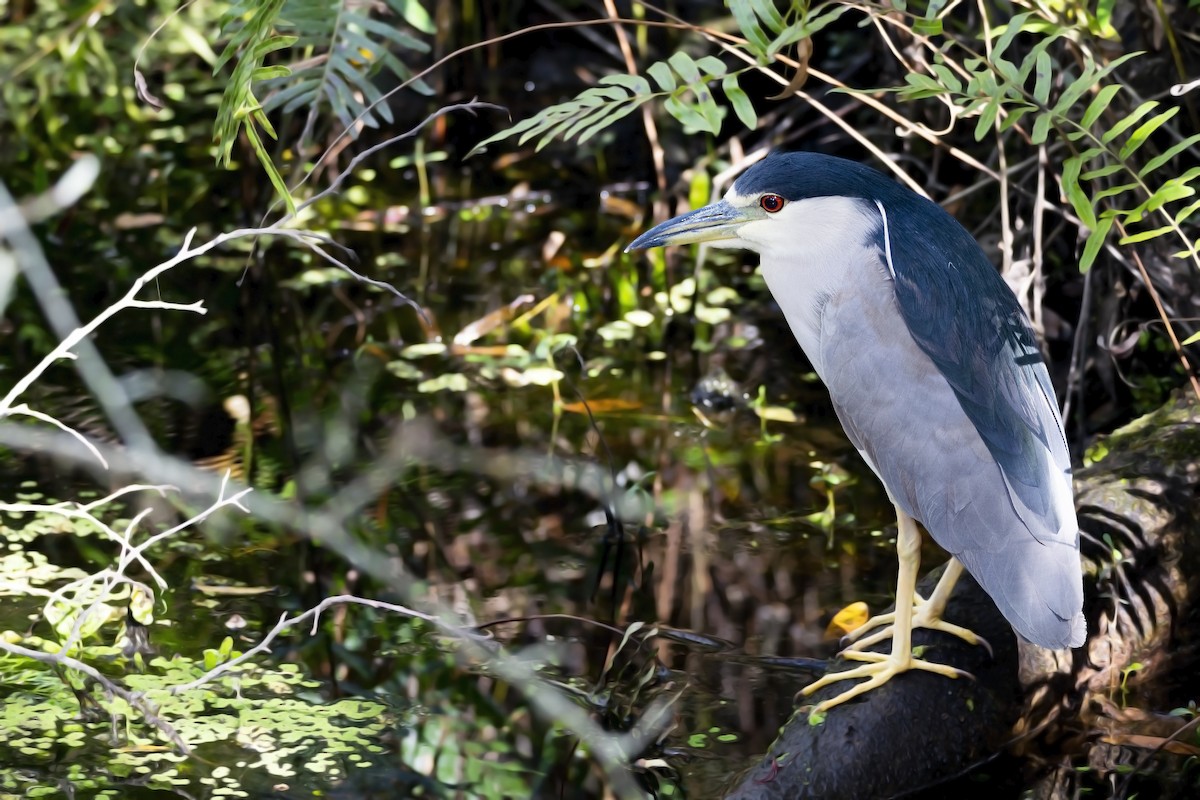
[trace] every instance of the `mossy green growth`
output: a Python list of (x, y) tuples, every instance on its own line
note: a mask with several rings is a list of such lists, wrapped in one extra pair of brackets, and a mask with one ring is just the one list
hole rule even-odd
[(0, 763), (22, 767), (0, 768), (0, 792), (16, 792), (23, 796), (61, 796), (67, 786), (79, 797), (97, 797), (114, 788), (124, 797), (131, 786), (163, 790), (206, 787), (214, 796), (248, 797), (284, 783), (314, 791), (333, 786), (354, 770), (370, 764), (372, 755), (384, 752), (383, 738), (396, 722), (383, 704), (350, 698), (323, 704), (314, 690), (321, 686), (291, 664), (252, 668), (232, 673), (193, 690), (174, 694), (171, 689), (203, 675), (203, 664), (179, 655), (151, 660), (145, 672), (126, 674), (123, 685), (140, 694), (194, 751), (190, 756), (180, 753), (144, 715), (95, 687), (74, 691), (51, 668), (9, 656), (0, 657), (0, 690), (6, 697), (0, 716), (6, 739), (0, 746)]

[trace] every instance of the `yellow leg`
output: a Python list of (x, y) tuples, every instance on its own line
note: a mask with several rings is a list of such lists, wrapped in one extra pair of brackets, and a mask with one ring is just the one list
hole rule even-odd
[[(927, 600), (914, 595), (914, 610), (911, 627), (940, 631), (957, 637), (972, 645), (981, 644), (990, 654), (993, 650), (986, 639), (966, 628), (943, 621), (942, 616), (953, 590), (964, 570), (957, 558), (950, 558), (934, 591)], [(895, 614), (889, 613), (873, 617), (856, 630), (845, 637), (846, 641), (855, 645), (855, 649), (863, 649), (891, 637)], [(863, 635), (875, 629), (869, 637)]]
[[(808, 695), (835, 682), (862, 678), (866, 679), (834, 697), (816, 704), (811, 713), (818, 714), (882, 685), (895, 676), (911, 669), (920, 669), (951, 677), (970, 677), (968, 673), (948, 666), (925, 661), (912, 656), (911, 636), (913, 625), (915, 589), (920, 560), (920, 535), (914, 520), (897, 506), (898, 524), (897, 548), (899, 560), (896, 605), (890, 632), (892, 642), (891, 653), (887, 655), (848, 648), (841, 655), (845, 659), (869, 662), (845, 671), (828, 674), (803, 689), (801, 694)], [(943, 607), (949, 595), (948, 590), (945, 597), (937, 597)]]

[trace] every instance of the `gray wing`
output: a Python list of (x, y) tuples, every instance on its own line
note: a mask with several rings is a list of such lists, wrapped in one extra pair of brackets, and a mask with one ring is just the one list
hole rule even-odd
[(1037, 514), (1053, 513), (1046, 489), (1047, 456), (1057, 470), (1070, 474), (1069, 455), (1050, 381), (1031, 327), (1010, 289), (970, 240), (971, 248), (956, 260), (941, 254), (926, 241), (927, 253), (911, 247), (894, 260), (896, 302), (911, 337), (942, 374), (1022, 503)]
[(856, 290), (829, 297), (823, 309), (820, 340), (824, 377), (845, 430), (901, 507), (923, 523), (940, 545), (960, 559), (1018, 631), (1034, 643), (1054, 648), (1082, 644), (1085, 632), (1082, 614), (1082, 579), (1068, 455), (1049, 380), (1024, 316), (1008, 288), (979, 252), (993, 281), (941, 259), (943, 267), (915, 275), (904, 260), (941, 258), (929, 242), (899, 245), (892, 235), (894, 282), (880, 257), (875, 280), (855, 283)]

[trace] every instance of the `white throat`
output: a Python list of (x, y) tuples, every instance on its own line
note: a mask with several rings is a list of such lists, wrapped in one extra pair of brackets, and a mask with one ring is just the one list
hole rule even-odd
[[(843, 197), (819, 197), (790, 202), (780, 212), (765, 219), (747, 224), (738, 233), (743, 246), (760, 253), (762, 273), (773, 296), (783, 312), (795, 337), (818, 372), (823, 377), (819, 340), (822, 308), (829, 297), (867, 281), (891, 280), (891, 275), (880, 269), (882, 256), (877, 245), (867, 234), (881, 225), (881, 210), (866, 200)], [(733, 196), (730, 202), (743, 203), (749, 198)], [(864, 269), (872, 271), (870, 276), (861, 274)]]

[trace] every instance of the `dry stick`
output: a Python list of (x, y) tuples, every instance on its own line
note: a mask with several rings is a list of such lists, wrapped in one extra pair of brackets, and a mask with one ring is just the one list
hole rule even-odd
[[(67, 519), (79, 518), (93, 525), (107, 538), (119, 544), (123, 556), (127, 553), (132, 553), (132, 547), (128, 541), (92, 512), (126, 494), (139, 491), (157, 491), (160, 496), (165, 496), (165, 491), (176, 487), (134, 484), (117, 490), (104, 498), (85, 504), (69, 501), (50, 504), (8, 503), (0, 502), (0, 512), (11, 514), (29, 514), (60, 515)], [(151, 564), (140, 553), (133, 556), (155, 581), (163, 590), (168, 586)], [(102, 456), (93, 444), (73, 429), (59, 423), (54, 426), (78, 439), (82, 438), (88, 448), (102, 460)]]
[[(326, 598), (313, 607), (290, 618), (285, 612), (271, 630), (265, 634), (259, 642), (236, 657), (222, 663), (190, 682), (170, 687), (170, 694), (176, 695), (195, 690), (236, 669), (257, 655), (270, 652), (270, 646), (282, 632), (311, 618), (313, 624), (309, 635), (315, 635), (321, 614), (330, 607), (348, 604), (355, 604), (423, 620), (455, 636), (465, 635), (465, 629), (451, 630), (439, 617), (396, 604), (372, 600), (351, 595), (341, 595)], [(479, 635), (480, 642), (487, 642), (487, 638)]]
[[(504, 110), (500, 106), (475, 100), (464, 103), (442, 107), (409, 130), (387, 139), (355, 155), (343, 170), (334, 177), (329, 186), (309, 199), (298, 204), (294, 213), (285, 212), (277, 221), (262, 229), (249, 229), (252, 233), (259, 230), (299, 239), (314, 252), (358, 281), (388, 292), (415, 310), (422, 320), (428, 322), (423, 308), (416, 302), (387, 282), (369, 277), (355, 270), (343, 261), (334, 257), (315, 243), (322, 242), (353, 253), (329, 237), (305, 231), (300, 233), (281, 230), (282, 226), (297, 218), (299, 214), (320, 200), (333, 194), (361, 163), (376, 153), (400, 141), (414, 136), (433, 121), (454, 111), (466, 111), (473, 114), (479, 109)], [(292, 190), (302, 185), (321, 162), (319, 158), (314, 167)], [(264, 220), (279, 201), (277, 199), (263, 216)], [(326, 149), (322, 159), (331, 151)]]
[(198, 524), (221, 508), (230, 505), (246, 510), (238, 501), (251, 490), (247, 487), (226, 498), (225, 491), (230, 476), (226, 473), (216, 502), (203, 511), (169, 529), (150, 537), (140, 545), (131, 546), (132, 534), (142, 519), (153, 511), (147, 507), (130, 521), (124, 536), (114, 533), (122, 544), (122, 552), (115, 570), (105, 569), (59, 588), (52, 593), (44, 606), (43, 617), (51, 606), (62, 598), (65, 603), (65, 592), (73, 590), (78, 598), (79, 592), (95, 582), (102, 582), (95, 599), (88, 607), (77, 613), (70, 634), (59, 645), (59, 654), (67, 653), (73, 650), (82, 637), (85, 624), (90, 617), (99, 610), (110, 597), (114, 588), (120, 584), (129, 584), (132, 590), (139, 588), (149, 595), (153, 594), (149, 588), (140, 582), (126, 577), (125, 572), (134, 560), (141, 561), (157, 580), (161, 588), (165, 588), (166, 584), (154, 569), (148, 565), (142, 555), (143, 551), (159, 541)]
[[(1160, 318), (1164, 323), (1169, 337), (1197, 398), (1200, 399), (1200, 380), (1194, 372), (1187, 356), (1174, 330), (1157, 290), (1154, 286), (1146, 268), (1136, 249), (1132, 248), (1129, 252), (1136, 264), (1144, 285), (1152, 298)], [(1115, 225), (1122, 237), (1126, 236), (1127, 232), (1121, 220), (1116, 218)]]
[[(103, 360), (91, 337), (96, 328), (119, 311), (128, 308), (144, 308), (188, 311), (205, 313), (202, 303), (180, 304), (157, 301), (138, 301), (134, 297), (147, 284), (174, 265), (160, 265), (141, 277), (124, 297), (102, 311), (86, 325), (82, 323), (53, 272), (35, 236), (23, 222), (5, 227), (4, 235), (13, 248), (16, 261), (60, 342), (37, 366), (15, 384), (0, 402), (0, 417), (10, 413), (16, 400), (53, 364), (62, 359), (75, 359), (78, 350), (77, 370), (126, 444), (139, 451), (155, 446), (149, 432), (138, 416), (127, 393)], [(0, 183), (0, 209), (17, 208), (16, 203), (4, 185)]]
[[(626, 24), (673, 29), (692, 30), (703, 30), (696, 26), (684, 23), (661, 22), (645, 20), (634, 20), (623, 18), (609, 19), (601, 19), (537, 24), (461, 47), (443, 57), (384, 94), (364, 109), (342, 133), (338, 135), (316, 160), (313, 169), (291, 188), (293, 192), (305, 183), (344, 137), (348, 136), (348, 129), (367, 115), (379, 104), (384, 102), (416, 81), (460, 56), (470, 52), (538, 31), (604, 25)], [(501, 108), (486, 104), (493, 108)]]
[(1131, 780), (1148, 765), (1150, 761), (1172, 743), (1181, 740), (1184, 735), (1194, 732), (1200, 724), (1200, 716), (1195, 716), (1190, 720), (1182, 725), (1168, 736), (1161, 739), (1157, 746), (1150, 750), (1141, 757), (1131, 770), (1121, 777), (1120, 784), (1112, 796), (1117, 800), (1125, 800)]
[[(916, 66), (909, 64), (884, 27), (879, 15), (871, 14), (871, 20), (880, 37), (896, 59), (905, 70), (911, 73), (917, 72)], [(947, 107), (949, 114), (947, 125), (943, 130), (926, 129), (932, 134), (936, 136), (948, 135), (954, 128), (958, 120), (959, 110), (948, 96), (936, 95), (936, 99)], [(905, 30), (911, 34), (911, 28)], [(943, 14), (947, 11), (943, 10)]]
[(1086, 409), (1083, 408), (1083, 360), (1093, 295), (1092, 286), (1095, 269), (1091, 269), (1085, 274), (1084, 279), (1081, 306), (1073, 339), (1062, 414), (1063, 421), (1071, 418), (1074, 397), (1079, 396), (1080, 406), (1077, 418), (1077, 436), (1080, 441), (1085, 439), (1084, 421)]
[[(1001, 239), (1002, 275), (1011, 275), (1013, 258), (1013, 236), (1007, 170), (1007, 159), (1004, 144), (1001, 115), (997, 114), (993, 123), (997, 147), (1000, 194)], [(985, 53), (988, 63), (992, 63), (992, 44), (991, 27), (983, 0), (978, 0), (978, 8), (984, 28)]]
[[(936, 146), (945, 148), (955, 157), (979, 171), (998, 180), (998, 176), (993, 170), (958, 148), (944, 142), (941, 138), (924, 126), (909, 120), (868, 94), (853, 92), (851, 96)], [(788, 80), (761, 65), (741, 48), (747, 42), (744, 38), (718, 31), (688, 24), (661, 8), (643, 2), (648, 8), (703, 36), (730, 54), (755, 68), (761, 73), (784, 86), (789, 84)], [(846, 123), (838, 114), (803, 91), (798, 91), (798, 95), (812, 104), (815, 108), (868, 150), (877, 156), (884, 167), (892, 171), (898, 179), (923, 196), (928, 196), (922, 187), (896, 164), (888, 158), (866, 137)], [(809, 65), (808, 74), (836, 88), (849, 89), (847, 85), (834, 77)], [(778, 61), (794, 69), (801, 67), (796, 60), (781, 54), (776, 57)], [(919, 37), (928, 46), (932, 47), (927, 38)]]
[(162, 734), (184, 754), (190, 754), (191, 750), (169, 722), (159, 717), (157, 709), (147, 703), (142, 692), (133, 692), (120, 686), (88, 664), (66, 655), (62, 652), (52, 653), (31, 649), (0, 639), (0, 650), (10, 654), (50, 665), (63, 667), (82, 673), (98, 683), (108, 692), (120, 698), (142, 714), (143, 718)]
[(0, 408), (0, 418), (8, 416), (27, 416), (58, 428), (64, 432), (74, 436), (84, 447), (88, 448), (102, 467), (107, 468), (107, 464), (101, 452), (83, 434), (50, 415), (37, 411), (23, 403), (6, 409)]
[(1046, 287), (1044, 269), (1044, 220), (1046, 204), (1045, 197), (1045, 175), (1048, 168), (1048, 155), (1045, 142), (1038, 146), (1037, 188), (1033, 211), (1032, 287), (1031, 310), (1036, 331), (1044, 337), (1045, 333), (1044, 329), (1045, 323), (1043, 305)]
[[(648, 104), (642, 104), (641, 109), (642, 120), (655, 168), (659, 198), (658, 203), (665, 203), (667, 188), (665, 165), (665, 154), (660, 142), (656, 124)], [(638, 76), (637, 65), (624, 28), (620, 23), (620, 17), (613, 0), (604, 0), (606, 11), (612, 21), (628, 74)]]
[[(995, 180), (999, 180), (999, 174), (994, 170), (958, 147), (948, 144), (924, 126), (910, 120), (869, 94), (853, 91), (852, 95), (865, 105), (882, 114), (906, 130), (919, 136), (931, 144), (943, 148), (957, 159)], [(850, 89), (845, 84), (833, 76), (810, 67), (810, 75), (819, 79), (832, 86), (843, 89)]]
[[(802, 89), (796, 89), (795, 94), (808, 102), (821, 113), (878, 158), (881, 164), (892, 171), (896, 176), (910, 188), (925, 197), (929, 197), (922, 187), (869, 139), (851, 126), (838, 114)], [(786, 87), (791, 84), (788, 79), (760, 65), (747, 53), (739, 47), (735, 47), (731, 42), (738, 43), (745, 42), (739, 38), (706, 30), (699, 31), (731, 54), (757, 69), (767, 77)], [(809, 74), (833, 85), (837, 85), (836, 79), (810, 67)], [(800, 66), (799, 62), (779, 55), (780, 61), (796, 69)]]

